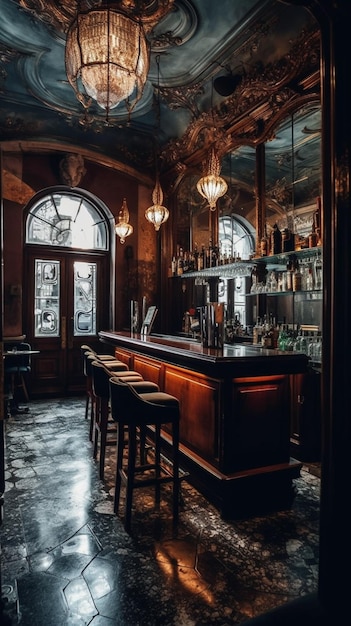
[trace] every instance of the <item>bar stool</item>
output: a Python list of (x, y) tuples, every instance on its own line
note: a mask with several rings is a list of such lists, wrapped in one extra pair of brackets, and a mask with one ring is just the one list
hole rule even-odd
[(99, 354), (95, 351), (87, 344), (82, 344), (80, 349), (81, 351), (82, 363), (83, 373), (86, 379), (86, 396), (85, 415), (85, 419), (88, 419), (89, 411), (89, 405), (91, 408), (92, 396), (91, 381), (91, 377), (89, 377), (87, 364), (86, 361), (88, 355), (94, 355), (101, 360), (105, 361), (114, 361), (116, 360), (113, 355), (105, 354)]
[(118, 361), (114, 358), (106, 360), (100, 360), (94, 352), (86, 351), (84, 354), (84, 360), (83, 364), (84, 368), (84, 373), (86, 377), (86, 393), (87, 395), (86, 400), (85, 417), (88, 418), (89, 412), (89, 405), (90, 407), (90, 419), (89, 438), (92, 442), (94, 417), (94, 406), (95, 398), (92, 386), (92, 377), (91, 364), (95, 359), (106, 364), (109, 363), (111, 368), (113, 366), (113, 371), (123, 372), (122, 371), (129, 372), (128, 367), (125, 363)]
[[(124, 521), (125, 530), (130, 533), (133, 495), (134, 489), (155, 485), (155, 502), (158, 506), (160, 502), (160, 487), (162, 483), (172, 482), (173, 490), (173, 524), (177, 523), (179, 514), (179, 402), (177, 398), (164, 392), (140, 393), (130, 384), (114, 376), (110, 378), (110, 391), (111, 415), (117, 424), (117, 456), (114, 512), (118, 514), (120, 499), (120, 493), (122, 482), (126, 488), (126, 499)], [(145, 430), (148, 426), (154, 429), (155, 452), (153, 461), (142, 465), (137, 465), (136, 457), (137, 445), (137, 429), (141, 427)], [(161, 462), (161, 425), (172, 425), (172, 469), (166, 464)], [(128, 458), (126, 467), (123, 458), (125, 427), (128, 431)]]
[[(112, 375), (119, 377), (119, 379), (128, 381), (131, 384), (135, 385), (135, 388), (146, 393), (159, 390), (158, 384), (148, 381), (144, 381), (141, 375), (134, 371), (126, 370), (118, 372), (114, 372), (109, 369), (108, 364), (95, 360), (91, 361), (92, 387), (94, 397), (93, 442), (93, 458), (96, 459), (99, 451), (99, 476), (102, 481), (104, 477), (106, 446), (116, 445), (116, 426), (115, 421), (110, 419), (110, 395), (109, 380)], [(142, 433), (143, 440), (142, 449), (145, 450), (145, 434)], [(110, 439), (109, 434), (115, 434), (115, 439)]]

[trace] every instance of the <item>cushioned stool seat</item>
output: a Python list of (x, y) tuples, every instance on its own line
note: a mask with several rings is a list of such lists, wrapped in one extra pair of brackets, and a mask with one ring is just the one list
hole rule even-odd
[[(139, 373), (130, 371), (113, 372), (109, 369), (108, 364), (95, 360), (91, 361), (92, 388), (94, 397), (93, 424), (92, 428), (93, 450), (93, 456), (96, 460), (99, 451), (99, 476), (103, 481), (104, 477), (106, 446), (116, 445), (116, 426), (115, 422), (110, 420), (110, 393), (109, 380), (112, 375), (120, 375), (120, 380), (126, 380), (145, 393), (159, 390), (158, 385), (148, 381), (144, 381)], [(143, 450), (145, 446), (144, 438), (144, 433), (142, 433), (143, 443)], [(114, 435), (113, 439), (108, 435)]]
[[(89, 437), (92, 441), (94, 414), (94, 402), (95, 400), (92, 387), (92, 382), (91, 365), (92, 361), (97, 360), (107, 365), (113, 363), (113, 370), (120, 372), (122, 371), (129, 372), (128, 366), (124, 363), (115, 359), (115, 356), (108, 359), (100, 359), (98, 355), (94, 351), (88, 350), (83, 353), (83, 370), (86, 377), (86, 398), (85, 417), (88, 418), (89, 412), (89, 406), (90, 408), (90, 424)], [(136, 371), (134, 375), (137, 375)]]
[[(117, 422), (117, 455), (115, 497), (114, 509), (117, 515), (119, 508), (121, 484), (126, 486), (126, 498), (124, 522), (125, 530), (129, 533), (131, 526), (133, 492), (137, 488), (153, 485), (155, 489), (155, 501), (158, 506), (160, 502), (160, 487), (162, 483), (171, 482), (173, 487), (173, 523), (178, 522), (179, 502), (179, 402), (177, 398), (171, 395), (160, 391), (148, 393), (138, 390), (126, 382), (114, 376), (110, 380), (111, 417)], [(154, 458), (143, 464), (138, 465), (136, 460), (137, 442), (137, 432), (138, 428), (145, 429), (149, 427), (154, 430)], [(172, 425), (172, 468), (170, 463), (161, 463), (161, 425)], [(124, 461), (124, 435), (126, 427), (128, 432), (128, 443), (127, 466)]]

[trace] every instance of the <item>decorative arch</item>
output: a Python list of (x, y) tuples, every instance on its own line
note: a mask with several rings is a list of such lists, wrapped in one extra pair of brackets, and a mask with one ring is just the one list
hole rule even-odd
[(83, 189), (62, 186), (43, 189), (33, 196), (27, 206), (25, 226), (25, 243), (38, 245), (63, 247), (84, 250), (94, 250), (114, 252), (114, 218), (107, 206), (95, 196)]

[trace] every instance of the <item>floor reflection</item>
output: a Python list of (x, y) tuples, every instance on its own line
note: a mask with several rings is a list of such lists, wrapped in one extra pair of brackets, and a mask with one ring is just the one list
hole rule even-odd
[(317, 589), (318, 561), (319, 487), (318, 467), (304, 466), (301, 478), (295, 481), (296, 496), (291, 509), (240, 521), (223, 521), (216, 510), (185, 481), (182, 485), (182, 500), (178, 536), (174, 536), (172, 529), (170, 487), (164, 486), (160, 510), (155, 510), (152, 491), (137, 490), (132, 520), (132, 536), (125, 533), (122, 521), (113, 514), (113, 498), (115, 448), (108, 448), (104, 483), (98, 479), (98, 464), (93, 460), (88, 423), (84, 418), (85, 398), (31, 402), (30, 413), (13, 416), (6, 421), (6, 482), (4, 518), (0, 527), (3, 612), (11, 618), (11, 623), (26, 626), (74, 626), (90, 624), (94, 626), (220, 626), (243, 623), (247, 619)]

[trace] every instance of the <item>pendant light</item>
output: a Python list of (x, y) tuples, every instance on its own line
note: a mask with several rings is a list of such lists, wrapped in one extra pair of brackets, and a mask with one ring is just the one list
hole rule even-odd
[[(207, 162), (205, 166), (204, 176), (197, 182), (197, 190), (207, 201), (211, 211), (215, 211), (218, 198), (223, 196), (226, 192), (228, 188), (226, 181), (220, 176), (220, 172), (221, 168), (219, 159), (216, 148), (215, 142), (214, 141), (208, 155)], [(214, 133), (216, 132), (213, 107), (213, 84), (212, 82), (211, 99), (211, 107), (213, 122), (213, 127)]]
[[(152, 206), (148, 207), (145, 212), (145, 216), (148, 221), (154, 225), (156, 231), (160, 230), (160, 226), (168, 220), (169, 212), (167, 208), (163, 204), (163, 194), (159, 179), (158, 162), (159, 152), (158, 145), (155, 151), (155, 158), (156, 180), (155, 187), (152, 194)], [(160, 95), (159, 88), (160, 66), (160, 58), (158, 54), (156, 58), (158, 72), (157, 93), (157, 128), (156, 137), (158, 137), (160, 130)]]
[(219, 159), (214, 147), (211, 148), (207, 164), (207, 174), (200, 179), (197, 184), (197, 190), (208, 202), (210, 210), (212, 211), (216, 210), (216, 203), (219, 197), (222, 197), (226, 192), (228, 187), (226, 182), (220, 175), (220, 164)]
[(115, 230), (116, 234), (120, 237), (120, 243), (123, 244), (125, 243), (125, 239), (133, 233), (133, 228), (131, 224), (129, 224), (129, 212), (126, 199), (124, 197), (121, 208), (118, 215), (118, 221), (115, 226)]
[[(66, 40), (65, 59), (66, 72), (69, 83), (72, 87), (78, 100), (87, 109), (93, 99), (107, 113), (125, 100), (129, 113), (141, 97), (148, 76), (150, 60), (150, 46), (147, 37), (155, 26), (172, 8), (174, 0), (147, 0), (115, 2), (103, 1), (97, 6), (89, 7), (91, 3), (78, 0), (78, 10), (75, 18), (69, 27)], [(132, 97), (132, 104), (128, 99)]]

